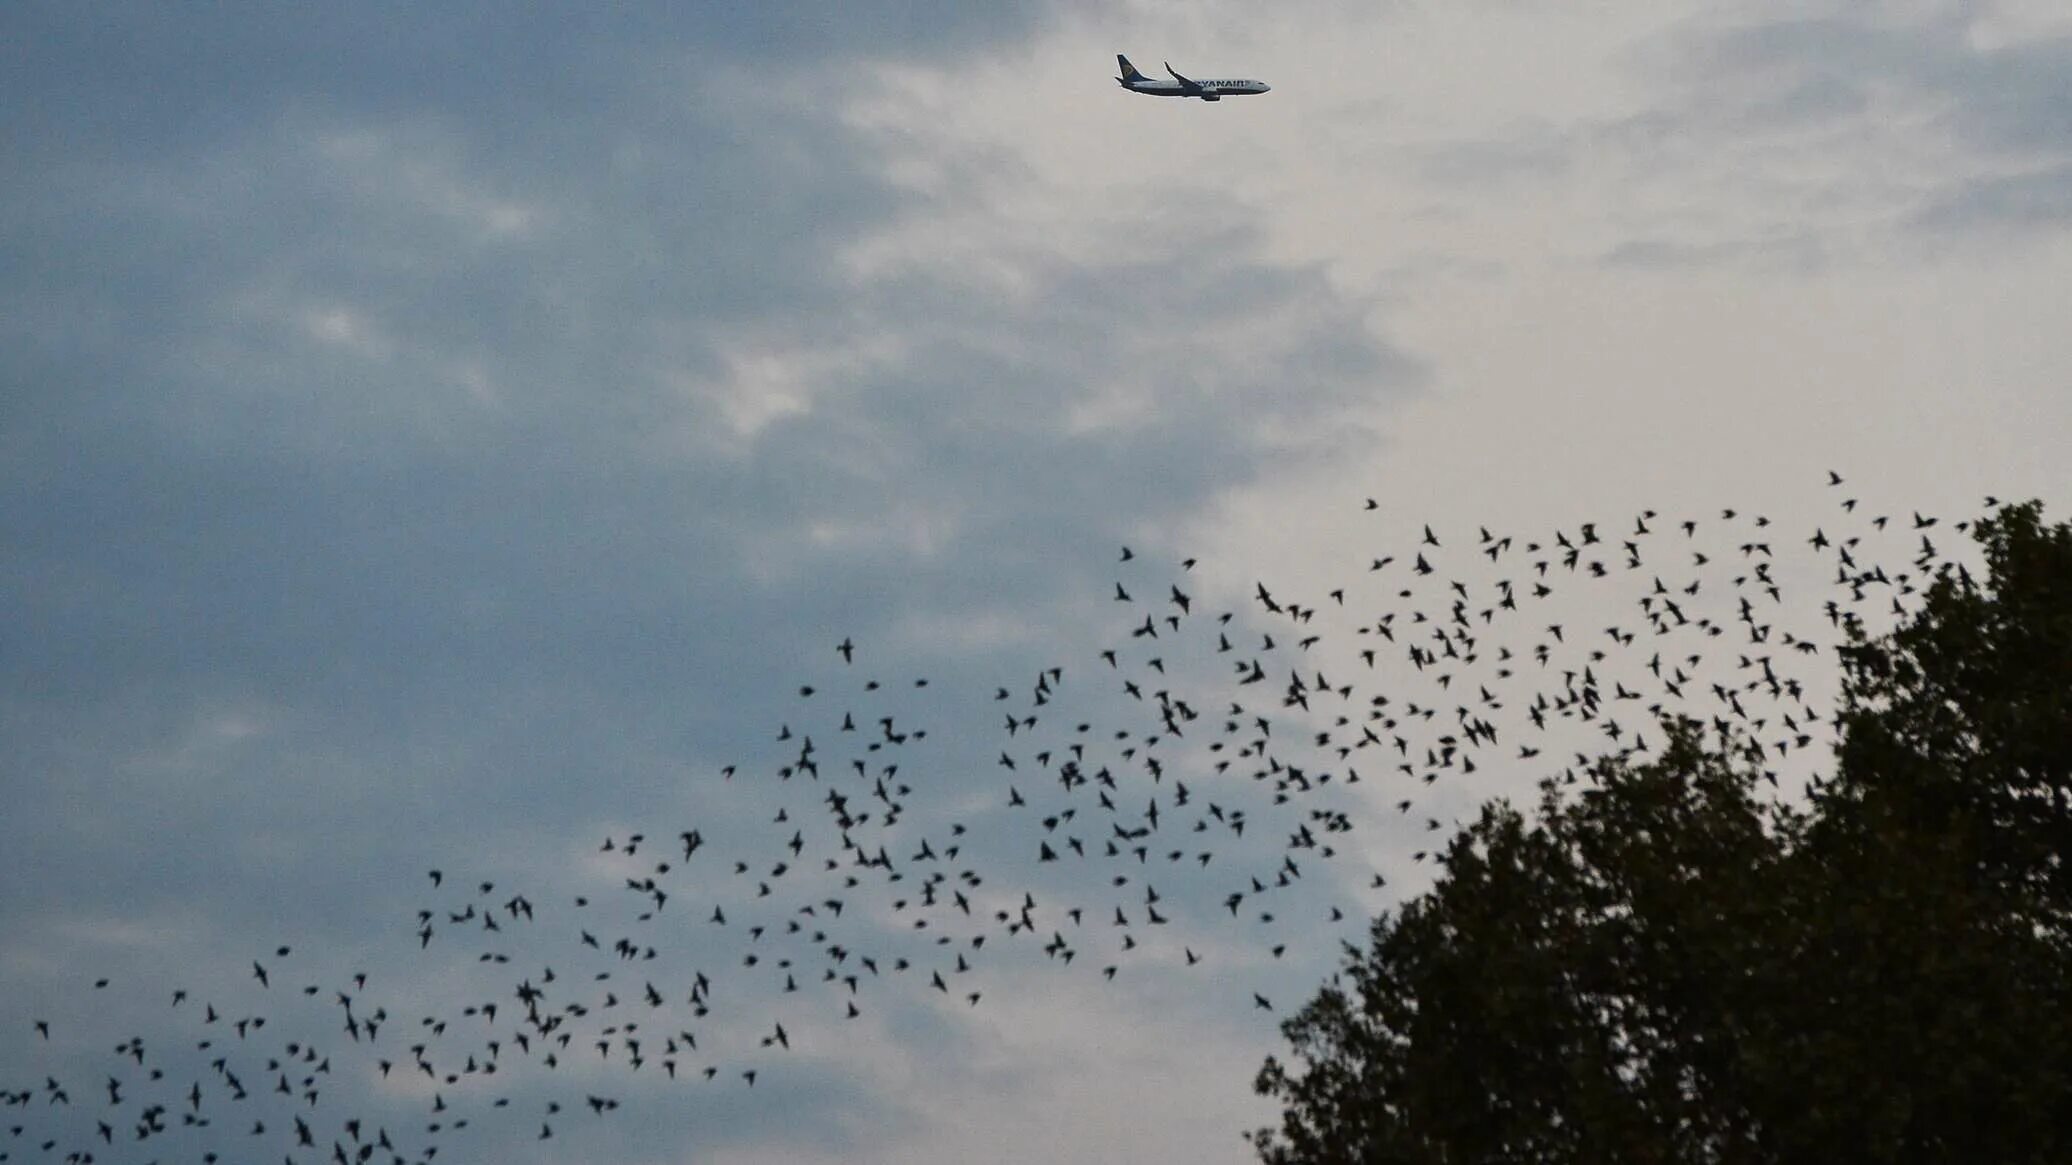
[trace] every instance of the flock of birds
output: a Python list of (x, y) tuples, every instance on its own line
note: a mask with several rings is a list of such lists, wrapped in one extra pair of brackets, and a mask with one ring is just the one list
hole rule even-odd
[[(1684, 519), (1644, 512), (1537, 534), (1417, 530), (1373, 555), (1356, 583), (1301, 593), (1262, 581), (1225, 610), (1204, 600), (1192, 559), (1160, 567), (1123, 549), (1109, 606), (1120, 615), (1113, 641), (1090, 658), (949, 700), (918, 678), (881, 682), (851, 639), (830, 646), (825, 680), (798, 688), (793, 714), (770, 733), (767, 755), (712, 772), (692, 800), (708, 814), (597, 838), (573, 896), (432, 868), (406, 918), (420, 968), (370, 973), (284, 945), (269, 946), (227, 980), (163, 984), (163, 1009), (96, 1051), (54, 1013), (7, 1037), (0, 1101), (0, 1161), (424, 1161), (495, 1120), (545, 1142), (668, 1087), (749, 1088), (882, 1006), (983, 1009), (1006, 972), (1045, 968), (1098, 981), (1171, 976), (1234, 1007), (1278, 1011), (1265, 986), (1286, 955), (1315, 958), (1431, 870), (1453, 827), (1489, 790), (1586, 781), (1598, 756), (1646, 757), (1667, 717), (1693, 717), (1747, 750), (1787, 795), (1829, 755), (1836, 642), (1891, 625), (1935, 575), (1967, 569), (1935, 544), (1967, 523), (1870, 515), (1832, 478), (1834, 521), (1789, 535), (1761, 515), (1730, 510)], [(930, 723), (958, 700), (984, 704), (997, 737), (962, 721), (946, 734)], [(86, 976), (86, 1008), (109, 980)]]

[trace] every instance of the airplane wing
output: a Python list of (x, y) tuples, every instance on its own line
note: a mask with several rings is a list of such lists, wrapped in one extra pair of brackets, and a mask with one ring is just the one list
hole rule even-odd
[(1167, 61), (1165, 66), (1174, 79), (1190, 90), (1198, 91), (1202, 88), (1198, 83), (1177, 73)]

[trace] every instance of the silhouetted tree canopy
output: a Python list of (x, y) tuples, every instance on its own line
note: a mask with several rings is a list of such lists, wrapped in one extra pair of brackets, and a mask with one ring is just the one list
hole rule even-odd
[(1985, 581), (1945, 571), (1893, 635), (1847, 645), (1836, 768), (1805, 797), (1779, 805), (1751, 748), (1681, 721), (1653, 761), (1603, 760), (1582, 792), (1547, 787), (1532, 819), (1499, 801), (1452, 841), (1434, 889), (1373, 923), (1370, 947), (1283, 1028), (1292, 1054), (1266, 1061), (1256, 1087), (1285, 1108), (1281, 1125), (1252, 1136), (1265, 1162), (1559, 1162), (2072, 1161), (2072, 805), (2072, 527), (2044, 525), (2034, 504), (2001, 509), (1975, 528), (1988, 562)]

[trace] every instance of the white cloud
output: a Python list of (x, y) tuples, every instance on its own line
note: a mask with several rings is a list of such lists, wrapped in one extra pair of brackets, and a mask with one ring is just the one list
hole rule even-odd
[[(904, 777), (944, 791), (908, 828), (973, 823), (974, 862), (1060, 899), (1110, 890), (1030, 868), (1027, 822), (1003, 814), (992, 690), (1059, 661), (1077, 686), (1044, 714), (1114, 726), (1117, 681), (1091, 654), (1113, 629), (1116, 541), (1150, 562), (1197, 554), (1196, 598), (1240, 609), (1258, 580), (1314, 601), (1430, 522), (1446, 533), (1758, 508), (1795, 537), (1828, 518), (1823, 471), (1840, 468), (1871, 507), (1961, 514), (1982, 494), (2066, 496), (2066, 401), (2063, 40), (2048, 9), (1766, 11), (1688, 4), (1584, 13), (1493, 4), (1446, 8), (1147, 4), (1071, 12), (967, 52), (905, 42), (862, 17), (622, 54), (544, 38), (539, 76), (374, 75), (250, 92), (251, 71), (196, 79), (230, 94), (161, 142), (83, 133), (77, 157), (10, 194), (9, 301), (22, 306), (8, 365), (9, 596), (27, 614), (9, 652), (0, 716), (21, 743), (0, 784), (21, 812), (4, 844), (30, 871), (0, 901), (21, 941), (5, 957), (57, 994), (75, 946), (153, 952), (211, 982), (246, 972), (237, 950), (291, 926), (395, 972), (413, 1017), (507, 986), (492, 969), (409, 961), (426, 859), (568, 899), (640, 874), (587, 835), (662, 819), (708, 826), (715, 850), (758, 855), (796, 784), (715, 775), (741, 753), (768, 760), (801, 677), (934, 674), (930, 695), (874, 696), (941, 746)], [(693, 1147), (726, 1159), (1244, 1159), (1251, 1071), (1276, 1041), (1249, 984), (1310, 982), (1241, 935), (1200, 924), (1159, 936), (1113, 985), (1023, 950), (987, 966), (984, 1007), (878, 1004), (848, 1033), (801, 1026), (814, 1048), (757, 1089), (706, 1094), (688, 1132), (660, 1105), (625, 1125), (627, 1161)], [(1400, 812), (1380, 798), (1346, 852), (1408, 884), (1411, 848), (1516, 776), (1506, 768)], [(1267, 78), (1273, 94), (1211, 105), (1130, 96), (1105, 79), (1116, 53)], [(1171, 946), (1221, 934), (1214, 979), (1175, 980)], [(216, 931), (173, 936), (141, 905), (187, 898)], [(690, 927), (658, 962), (738, 956)], [(1177, 687), (1225, 673), (1164, 639)], [(762, 1014), (722, 1016), (714, 1044), (756, 1046)], [(765, 59), (785, 30), (816, 45), (805, 61)], [(753, 901), (723, 873), (683, 897)], [(1311, 665), (1360, 675), (1347, 650), (1320, 643)], [(866, 662), (840, 671), (831, 646), (853, 632)], [(848, 921), (904, 924), (877, 895)], [(566, 915), (531, 950), (567, 955)]]

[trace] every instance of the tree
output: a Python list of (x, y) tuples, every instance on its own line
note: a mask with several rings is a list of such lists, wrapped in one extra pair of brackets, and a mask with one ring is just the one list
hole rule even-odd
[(1766, 797), (1759, 755), (1727, 736), (1709, 742), (1695, 721), (1667, 722), (1668, 745), (1649, 763), (1607, 757), (1580, 794), (1545, 786), (1533, 820), (1498, 801), (1450, 843), (1434, 889), (1374, 922), (1366, 951), (1348, 950), (1345, 971), (1284, 1025), (1293, 1063), (1269, 1058), (1255, 1083), (1284, 1106), (1281, 1124), (1251, 1137), (1265, 1162), (1501, 1162), (2072, 1161), (2072, 881), (2063, 859), (2072, 840), (2072, 528), (2043, 526), (2034, 504), (2003, 509), (1976, 527), (1989, 567), (1987, 584), (1945, 569), (1914, 616), (1891, 636), (1847, 645), (1836, 771), (1797, 804)]

